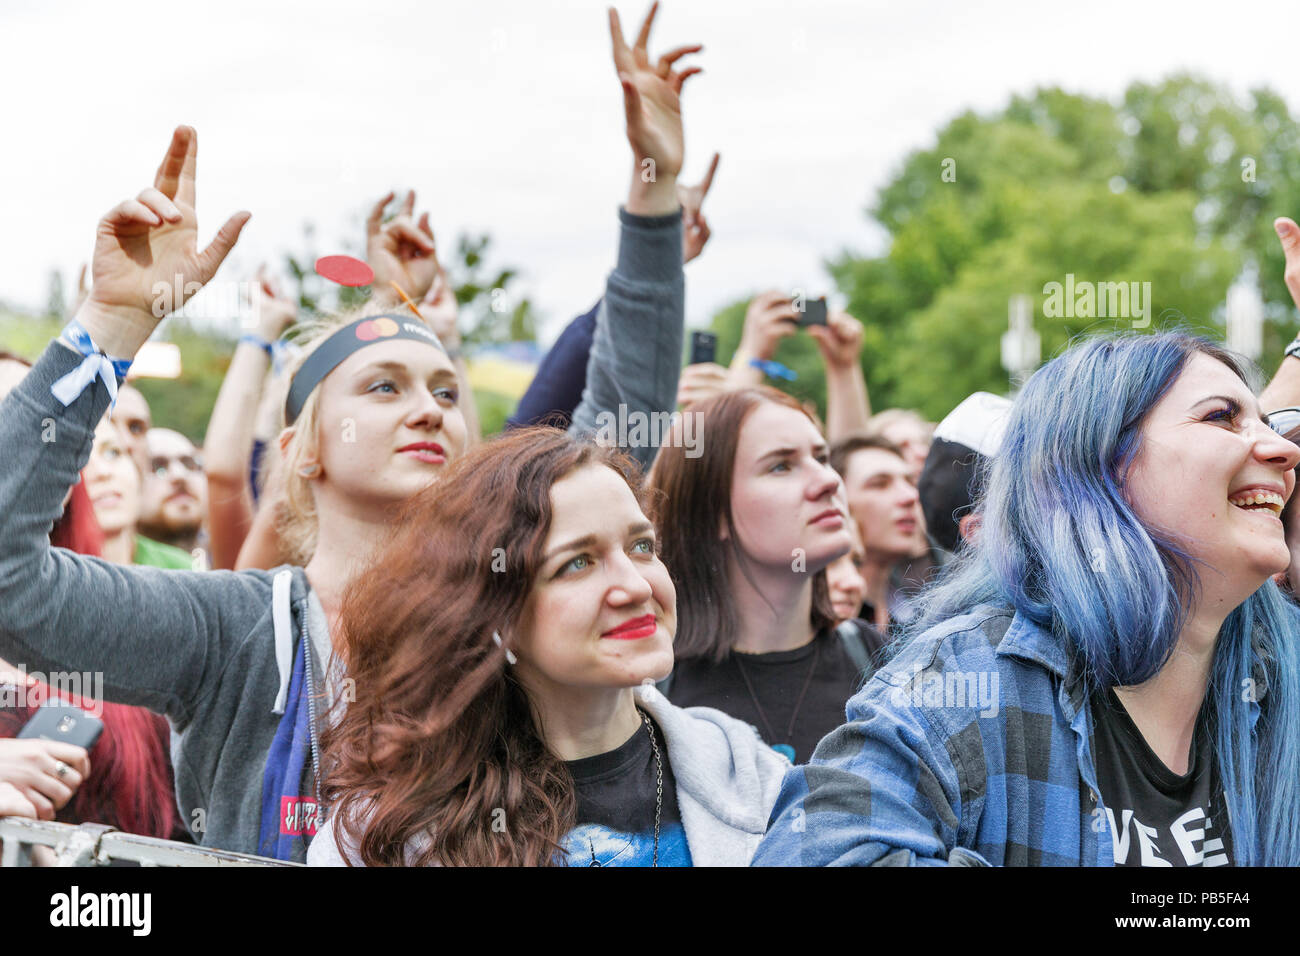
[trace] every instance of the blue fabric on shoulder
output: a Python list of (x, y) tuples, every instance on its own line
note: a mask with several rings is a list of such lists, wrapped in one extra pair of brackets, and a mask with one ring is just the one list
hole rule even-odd
[(259, 851), (262, 855), (289, 861), (295, 841), (314, 833), (317, 824), (315, 799), (301, 796), (299, 792), (302, 776), (311, 752), (312, 740), (309, 708), (305, 700), (306, 686), (305, 673), (306, 647), (295, 658), (286, 707), (269, 751), (264, 769)]

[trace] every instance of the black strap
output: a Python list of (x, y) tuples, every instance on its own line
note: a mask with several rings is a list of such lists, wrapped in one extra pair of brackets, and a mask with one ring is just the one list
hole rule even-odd
[(870, 666), (870, 656), (865, 642), (860, 632), (853, 622), (845, 620), (835, 628), (845, 650), (858, 673), (860, 679)]

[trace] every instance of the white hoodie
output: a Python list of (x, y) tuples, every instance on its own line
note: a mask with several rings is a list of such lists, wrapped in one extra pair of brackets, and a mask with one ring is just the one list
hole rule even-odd
[[(636, 701), (661, 727), (676, 786), (678, 806), (693, 866), (747, 866), (763, 836), (786, 771), (791, 767), (787, 759), (762, 742), (754, 728), (717, 710), (703, 707), (678, 708), (653, 687), (648, 685), (635, 688)], [(345, 866), (345, 858), (335, 838), (332, 814), (309, 847), (307, 861), (310, 866)], [(354, 847), (347, 847), (346, 860), (359, 866)]]

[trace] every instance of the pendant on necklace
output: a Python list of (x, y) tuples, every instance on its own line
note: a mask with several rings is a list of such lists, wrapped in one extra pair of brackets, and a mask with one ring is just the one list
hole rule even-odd
[(795, 750), (790, 744), (778, 744), (772, 745), (772, 749), (786, 757), (793, 763), (795, 759)]

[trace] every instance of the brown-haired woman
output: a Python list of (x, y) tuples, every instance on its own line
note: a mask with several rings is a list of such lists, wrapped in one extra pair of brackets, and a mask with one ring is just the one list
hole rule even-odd
[(664, 560), (677, 587), (682, 621), (675, 644), (676, 666), (665, 690), (677, 706), (711, 706), (755, 725), (766, 741), (795, 762), (808, 759), (819, 740), (844, 721), (844, 707), (884, 640), (867, 623), (853, 619), (836, 629), (824, 569), (852, 548), (840, 479), (828, 464), (827, 445), (816, 423), (794, 399), (774, 389), (762, 387), (730, 392), (694, 406), (686, 413), (702, 415), (697, 457), (689, 457), (685, 447), (663, 447), (654, 466), (650, 482), (664, 500), (658, 508)]
[(549, 429), (529, 429), (483, 445), (449, 468), (441, 481), (409, 502), (394, 534), (349, 594), (340, 619), (348, 673), (355, 682), (355, 701), (322, 739), (329, 820), (307, 855), (311, 864), (416, 865), (746, 865), (763, 835), (787, 762), (760, 742), (750, 727), (713, 710), (675, 708), (652, 685), (671, 670), (677, 607), (673, 584), (657, 553), (654, 528), (643, 509), (631, 460)]

